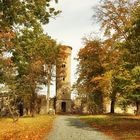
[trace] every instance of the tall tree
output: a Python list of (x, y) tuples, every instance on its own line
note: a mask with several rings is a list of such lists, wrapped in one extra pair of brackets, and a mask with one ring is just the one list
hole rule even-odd
[[(104, 45), (106, 46), (107, 52), (110, 52), (109, 58), (111, 58), (109, 61), (107, 61), (109, 67), (105, 67), (108, 68), (107, 71), (113, 71), (113, 75), (110, 77), (112, 82), (111, 81), (112, 93), (112, 107), (111, 112), (114, 112), (114, 103), (117, 94), (116, 93), (120, 92), (120, 88), (121, 90), (128, 84), (128, 80), (129, 82), (131, 76), (134, 77), (131, 71), (129, 74), (128, 67), (132, 70), (134, 67), (139, 65), (138, 62), (139, 60), (138, 53), (135, 52), (139, 52), (139, 47), (134, 46), (134, 41), (137, 45), (139, 41), (136, 36), (131, 34), (133, 32), (134, 34), (134, 29), (133, 31), (130, 29), (135, 28), (134, 23), (134, 18), (132, 18), (134, 15), (135, 11), (138, 11), (135, 9), (139, 9), (139, 0), (133, 0), (135, 1), (130, 0), (126, 1), (127, 0), (106, 0), (108, 1), (103, 0), (97, 8), (97, 6), (94, 8), (95, 12), (94, 17), (97, 21), (101, 23), (101, 27), (104, 31), (105, 38)], [(112, 63), (112, 58), (113, 58), (114, 61), (115, 59), (117, 63)], [(135, 39), (132, 37), (133, 36), (135, 36)], [(129, 38), (133, 38), (132, 40)], [(112, 91), (116, 91), (115, 93)], [(116, 56), (117, 57), (112, 57), (114, 56)], [(131, 85), (127, 86), (128, 87)]]
[[(36, 91), (38, 83), (40, 83), (40, 77), (44, 77), (43, 65), (47, 63), (45, 57), (42, 52), (41, 47), (44, 49), (41, 45), (41, 42), (43, 39), (42, 35), (46, 37), (49, 41), (44, 44), (46, 46), (52, 47), (49, 42), (50, 42), (55, 45), (54, 41), (43, 35), (42, 24), (46, 24), (48, 23), (50, 18), (55, 16), (61, 12), (50, 5), (51, 1), (49, 0), (32, 0), (34, 1), (29, 0), (25, 1), (17, 0), (1, 0), (0, 3), (0, 31), (2, 34), (0, 42), (0, 45), (2, 49), (4, 48), (11, 43), (13, 47), (11, 48), (10, 49), (10, 55), (12, 56), (12, 60), (15, 64), (14, 68), (17, 70), (13, 73), (16, 78), (17, 94), (21, 93), (21, 95), (29, 93), (30, 99), (30, 109), (32, 116), (34, 115), (35, 103), (36, 95)], [(11, 35), (10, 34), (14, 36), (15, 38), (16, 39), (12, 40), (7, 39), (7, 35)], [(49, 49), (44, 50), (47, 52), (48, 50)], [(46, 57), (49, 58), (48, 54)], [(5, 43), (4, 45), (1, 43)], [(6, 53), (8, 52), (6, 49)], [(56, 0), (54, 1), (57, 2)]]
[(56, 44), (56, 41), (45, 35), (41, 36), (37, 44), (36, 44), (38, 48), (38, 52), (41, 57), (43, 58), (44, 62), (44, 68), (45, 72), (44, 79), (45, 77), (44, 82), (44, 84), (47, 85), (47, 97), (46, 95), (47, 103), (47, 114), (49, 111), (49, 106), (50, 102), (49, 104), (50, 94), (50, 87), (52, 83), (53, 78), (57, 75), (53, 74), (55, 73), (56, 62), (57, 62), (59, 51), (59, 45)]
[(79, 63), (77, 71), (79, 76), (77, 82), (77, 87), (80, 87), (80, 91), (81, 90), (89, 96), (87, 97), (91, 97), (91, 99), (95, 106), (96, 103), (95, 113), (102, 113), (103, 111), (103, 92), (98, 88), (96, 83), (92, 81), (92, 79), (98, 76), (101, 76), (104, 72), (104, 68), (102, 64), (102, 59), (103, 55), (102, 51), (103, 53), (101, 42), (98, 40), (86, 40), (84, 48), (80, 49), (79, 53), (78, 54), (78, 59)]
[(18, 41), (16, 42), (17, 46), (14, 51), (13, 54), (13, 60), (16, 65), (18, 73), (17, 78), (19, 79), (22, 89), (22, 91), (27, 93), (28, 92), (27, 96), (30, 96), (30, 105), (30, 109), (32, 116), (34, 113), (37, 96), (37, 89), (39, 84), (43, 84), (47, 85), (48, 90), (47, 95), (47, 112), (49, 108), (49, 105), (50, 87), (53, 74), (54, 66), (56, 65), (56, 61), (58, 49), (58, 47), (55, 41), (48, 36), (43, 34), (41, 31), (39, 34), (38, 30), (34, 30), (24, 29), (21, 36), (18, 37)]
[[(140, 2), (136, 9), (133, 13), (132, 20), (132, 26), (128, 29), (126, 33), (128, 34), (127, 40), (123, 43), (122, 47), (123, 55), (124, 64), (125, 68), (129, 70), (131, 75), (131, 80), (132, 85), (131, 85), (127, 88), (130, 89), (131, 92), (129, 92), (128, 96), (131, 101), (134, 102), (135, 102), (137, 110), (136, 113), (139, 114), (140, 114), (140, 74), (139, 76), (140, 68), (140, 35)], [(127, 91), (128, 93), (128, 90)]]

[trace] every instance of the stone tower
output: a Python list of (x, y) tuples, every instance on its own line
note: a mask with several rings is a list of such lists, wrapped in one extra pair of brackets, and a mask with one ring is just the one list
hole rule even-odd
[(60, 60), (59, 61), (59, 65), (57, 65), (56, 70), (56, 76), (57, 74), (56, 83), (56, 100), (55, 105), (56, 113), (66, 113), (71, 112), (71, 77), (70, 79), (71, 73), (71, 54), (72, 48), (68, 46), (61, 46), (60, 52), (60, 56), (62, 56)]

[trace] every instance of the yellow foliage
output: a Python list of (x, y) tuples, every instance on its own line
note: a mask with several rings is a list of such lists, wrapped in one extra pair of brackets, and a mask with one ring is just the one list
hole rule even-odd
[(33, 118), (34, 117), (26, 117), (20, 118), (18, 122), (14, 123), (13, 123), (12, 119), (4, 118), (5, 119), (0, 119), (0, 140), (41, 140), (44, 136), (48, 134), (48, 133), (51, 129), (54, 116), (40, 115)]

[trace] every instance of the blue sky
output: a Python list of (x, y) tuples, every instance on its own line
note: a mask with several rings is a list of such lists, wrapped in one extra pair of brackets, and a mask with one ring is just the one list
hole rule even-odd
[[(98, 25), (93, 23), (92, 17), (93, 13), (92, 7), (96, 5), (97, 4), (99, 0), (59, 0), (58, 4), (55, 5), (55, 8), (56, 7), (62, 11), (62, 12), (56, 19), (52, 19), (48, 25), (44, 26), (44, 32), (47, 33), (53, 38), (57, 40), (57, 42), (62, 44), (71, 46), (73, 48), (72, 55), (72, 65), (71, 70), (72, 68), (71, 77), (72, 85), (75, 80), (76, 80), (75, 71), (76, 73), (76, 66), (77, 62), (74, 59), (76, 56), (79, 50), (82, 46), (82, 39), (83, 37), (88, 35), (92, 32), (97, 32), (99, 29)], [(54, 92), (54, 88), (52, 88), (52, 92)]]

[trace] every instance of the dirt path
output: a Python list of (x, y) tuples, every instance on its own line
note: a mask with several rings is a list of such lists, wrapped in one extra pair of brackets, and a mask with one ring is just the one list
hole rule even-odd
[(92, 128), (88, 125), (84, 123), (79, 120), (78, 119), (76, 116), (58, 116), (55, 121), (54, 124), (54, 125), (53, 129), (48, 138), (44, 139), (45, 140), (110, 140), (112, 139), (106, 136), (102, 133), (93, 128)]

